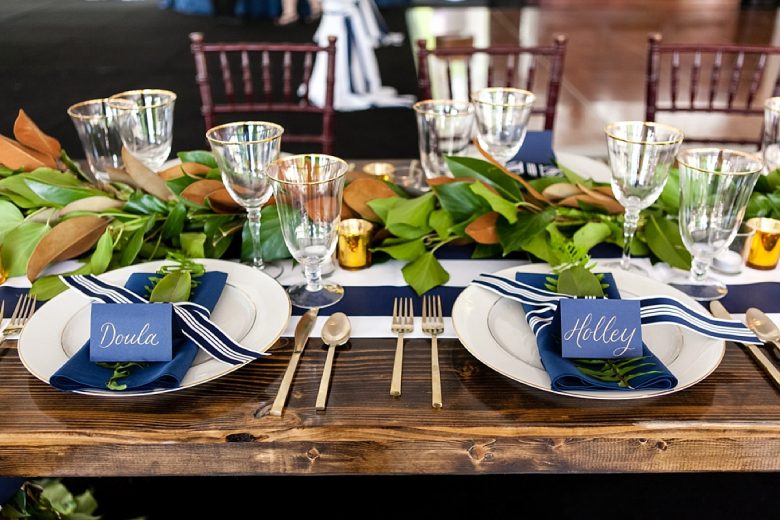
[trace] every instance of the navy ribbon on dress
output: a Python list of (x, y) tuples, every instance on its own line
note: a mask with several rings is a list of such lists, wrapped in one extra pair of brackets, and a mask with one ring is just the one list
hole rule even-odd
[[(650, 296), (639, 298), (641, 324), (651, 324), (666, 323), (680, 326), (707, 337), (729, 341), (753, 344), (762, 344), (755, 334), (743, 324), (735, 320), (723, 320), (706, 315), (689, 308), (683, 303), (673, 298), (665, 296)], [(553, 292), (507, 278), (491, 274), (481, 274), (472, 283), (478, 285), (498, 294), (532, 307), (526, 314), (526, 318), (535, 336), (545, 327), (551, 323), (559, 301), (572, 296)]]
[[(220, 327), (210, 320), (210, 311), (203, 306), (190, 302), (179, 302), (172, 304), (174, 312), (174, 325), (180, 329), (183, 335), (192, 341), (214, 358), (227, 364), (234, 365), (244, 364), (267, 354), (255, 352), (244, 348), (223, 331)], [(143, 303), (150, 304), (150, 302), (126, 288), (108, 283), (92, 275), (76, 275), (72, 276), (61, 276), (62, 282), (92, 299), (107, 303), (127, 304), (132, 303)]]

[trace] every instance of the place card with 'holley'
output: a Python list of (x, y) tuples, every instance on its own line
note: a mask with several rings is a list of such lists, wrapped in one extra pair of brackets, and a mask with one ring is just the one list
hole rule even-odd
[(562, 351), (561, 356), (569, 358), (586, 358), (601, 359), (638, 357), (642, 355), (642, 341), (639, 300), (601, 299), (580, 299), (572, 298), (561, 300), (552, 327), (560, 326), (554, 331), (560, 333)]

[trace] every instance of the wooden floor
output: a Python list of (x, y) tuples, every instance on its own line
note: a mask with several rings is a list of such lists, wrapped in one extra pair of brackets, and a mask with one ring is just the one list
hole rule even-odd
[[(475, 45), (518, 42), (525, 45), (548, 44), (552, 42), (552, 35), (559, 32), (567, 35), (569, 39), (562, 90), (555, 130), (556, 149), (601, 156), (606, 154), (603, 129), (608, 122), (630, 119), (643, 119), (647, 37), (650, 32), (661, 32), (667, 42), (780, 44), (780, 33), (775, 28), (779, 19), (775, 10), (741, 10), (739, 0), (658, 0), (652, 2), (632, 0), (541, 0), (540, 6), (517, 9), (490, 9), (482, 7), (409, 9), (407, 16), (411, 40), (445, 34), (469, 34), (474, 36)], [(686, 116), (681, 118), (658, 119), (678, 126), (686, 132), (713, 135), (759, 135), (761, 122), (717, 116)]]

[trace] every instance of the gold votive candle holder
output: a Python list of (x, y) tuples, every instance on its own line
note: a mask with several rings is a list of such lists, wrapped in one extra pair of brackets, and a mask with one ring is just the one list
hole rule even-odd
[(372, 162), (367, 164), (362, 168), (363, 172), (389, 182), (392, 176), (395, 171), (395, 167), (392, 163), (386, 162)]
[(758, 217), (747, 220), (746, 224), (750, 227), (755, 230), (747, 255), (747, 259), (746, 264), (752, 268), (764, 270), (770, 270), (775, 268), (780, 257), (780, 220), (762, 217)]
[(371, 233), (373, 229), (373, 224), (368, 221), (360, 219), (347, 219), (340, 223), (338, 231), (338, 257), (339, 265), (346, 269), (361, 269), (371, 266), (371, 254), (370, 249)]

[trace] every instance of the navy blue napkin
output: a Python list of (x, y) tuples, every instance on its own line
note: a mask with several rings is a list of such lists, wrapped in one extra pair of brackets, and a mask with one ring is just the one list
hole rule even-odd
[[(577, 368), (574, 359), (561, 357), (560, 338), (551, 324), (538, 331), (537, 343), (542, 363), (550, 378), (552, 390), (561, 391), (620, 390), (660, 390), (674, 388), (677, 384), (677, 379), (647, 347), (643, 342), (643, 356), (647, 358), (641, 362), (653, 364), (639, 368), (636, 372), (658, 372), (637, 376), (629, 381), (630, 388), (620, 386), (617, 382), (603, 381), (582, 372)], [(528, 273), (516, 273), (515, 280), (544, 290), (547, 279), (556, 275)], [(611, 274), (605, 274), (602, 282), (609, 285), (604, 292), (610, 299), (620, 299), (621, 297)], [(539, 309), (535, 306), (522, 304), (526, 313)], [(593, 368), (593, 364), (586, 367)]]
[[(196, 344), (181, 334), (174, 331), (173, 357), (171, 361), (150, 363), (146, 367), (133, 367), (129, 376), (117, 382), (127, 385), (126, 391), (139, 391), (157, 388), (173, 388), (178, 387), (191, 365), (199, 349)], [(56, 388), (67, 391), (87, 389), (97, 389), (106, 390), (106, 384), (112, 375), (114, 370), (98, 366), (89, 360), (89, 341), (59, 369), (50, 379), (50, 384)], [(190, 301), (201, 305), (212, 311), (218, 302), (227, 279), (227, 274), (223, 272), (208, 272), (198, 279), (199, 283), (192, 291)], [(124, 287), (141, 296), (147, 297), (145, 287), (149, 285), (149, 279), (155, 273), (135, 273), (130, 276)]]
[(539, 177), (548, 175), (557, 174), (559, 171), (555, 165), (555, 156), (552, 145), (552, 131), (548, 130), (542, 131), (528, 131), (521, 147), (516, 156), (509, 160), (507, 166), (512, 171), (532, 177)]

